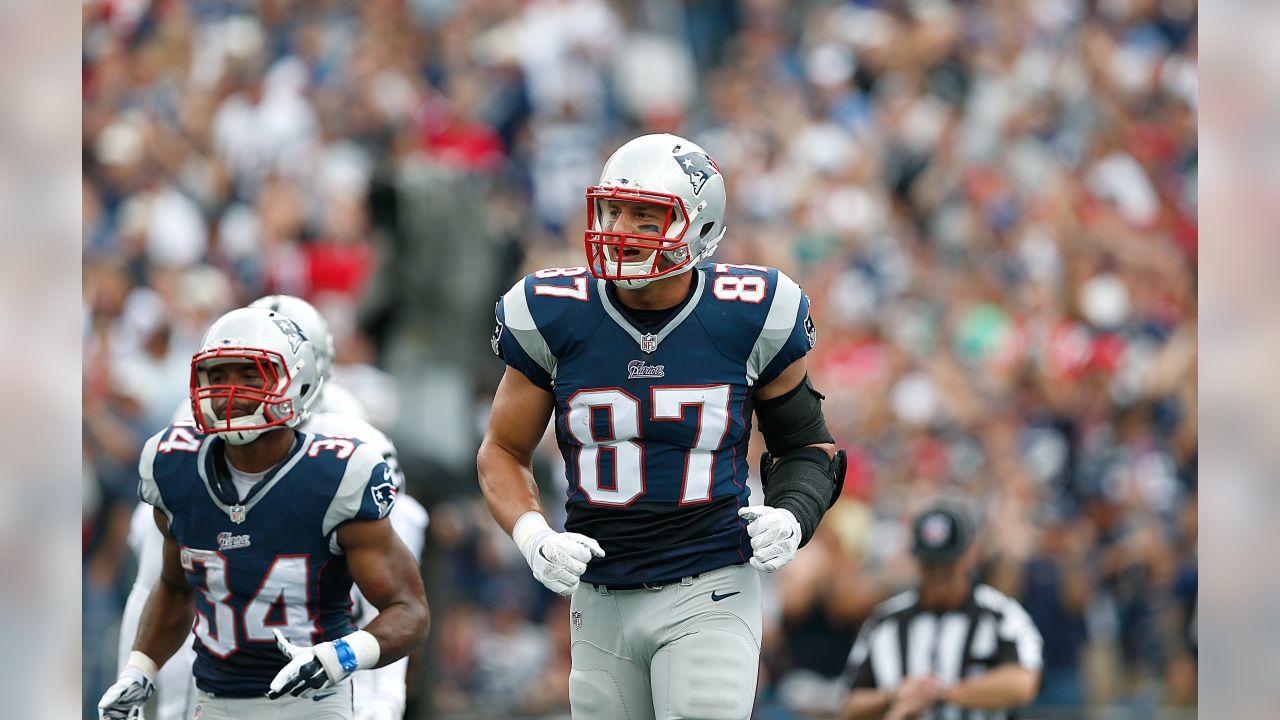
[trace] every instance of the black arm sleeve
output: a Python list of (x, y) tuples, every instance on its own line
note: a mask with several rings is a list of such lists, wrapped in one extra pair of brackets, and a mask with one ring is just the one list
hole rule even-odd
[(827, 427), (821, 408), (821, 400), (825, 398), (813, 388), (807, 375), (796, 387), (779, 397), (757, 402), (755, 410), (761, 433), (764, 437), (767, 450), (775, 456), (781, 456), (791, 451), (815, 444), (832, 443), (833, 439)]

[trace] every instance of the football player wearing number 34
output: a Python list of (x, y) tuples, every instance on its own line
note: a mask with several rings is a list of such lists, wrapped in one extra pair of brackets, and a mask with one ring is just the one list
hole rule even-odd
[[(772, 267), (705, 263), (724, 236), (725, 184), (719, 168), (701, 147), (674, 134), (637, 137), (617, 150), (607, 162), (598, 185), (587, 189), (586, 267), (541, 270), (524, 278), (497, 302), (493, 349), (507, 364), (478, 456), (479, 481), (493, 517), (511, 534), (539, 582), (561, 595), (572, 595), (570, 702), (575, 718), (748, 719), (754, 700), (762, 620), (759, 572), (776, 572), (807, 542), (843, 483), (844, 460), (827, 429), (818, 394), (808, 382), (806, 356), (816, 339), (807, 297), (794, 282)], [(565, 532), (553, 531), (542, 514), (530, 459), (552, 416), (569, 483)], [(746, 457), (753, 411), (766, 442), (763, 505), (749, 506)]]
[[(153, 690), (157, 669), (195, 632), (195, 715), (205, 720), (352, 718), (351, 673), (395, 662), (425, 640), (429, 624), (428, 608), (414, 556), (395, 534), (388, 518), (396, 496), (391, 469), (376, 449), (357, 439), (298, 431), (309, 416), (321, 386), (312, 344), (294, 321), (268, 308), (241, 308), (214, 321), (192, 361), (192, 419), (174, 423), (146, 442), (139, 464), (140, 496), (154, 507), (155, 522), (164, 537), (161, 574), (143, 610), (129, 662), (99, 702), (99, 718), (136, 718)], [(380, 614), (358, 631), (349, 613), (352, 580)]]

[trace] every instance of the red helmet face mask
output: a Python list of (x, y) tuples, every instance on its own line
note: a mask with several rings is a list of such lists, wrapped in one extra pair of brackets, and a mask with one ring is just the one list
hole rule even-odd
[[(292, 382), (285, 360), (279, 353), (270, 350), (244, 347), (219, 347), (197, 353), (191, 361), (190, 392), (193, 418), (200, 433), (211, 433), (261, 430), (284, 425), (294, 418), (299, 409), (287, 394)], [(260, 385), (232, 384), (211, 384), (209, 380), (210, 368), (225, 363), (250, 364), (255, 367), (261, 380)], [(246, 402), (252, 403), (253, 410), (245, 410)]]
[[(615, 187), (593, 186), (586, 191), (587, 209), (585, 244), (588, 268), (593, 276), (605, 280), (631, 280), (652, 279), (674, 274), (692, 261), (692, 254), (684, 237), (689, 227), (688, 216), (681, 200), (677, 195), (654, 191)], [(619, 202), (642, 203), (659, 206), (665, 210), (665, 215), (658, 235), (614, 231), (609, 227), (602, 203), (610, 200)], [(639, 252), (630, 262), (626, 261), (629, 250)], [(673, 237), (666, 236), (673, 227), (679, 227), (679, 232)]]

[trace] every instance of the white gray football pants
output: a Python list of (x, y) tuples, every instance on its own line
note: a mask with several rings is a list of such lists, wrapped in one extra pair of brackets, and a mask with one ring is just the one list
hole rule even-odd
[(312, 694), (322, 698), (285, 696), (274, 700), (265, 697), (257, 698), (221, 698), (196, 689), (192, 720), (349, 720), (353, 719), (352, 682), (348, 679), (331, 688), (323, 689)]
[(761, 582), (757, 571), (748, 564), (722, 568), (657, 589), (603, 590), (583, 582), (572, 596), (570, 617), (572, 668), (568, 685), (573, 720), (745, 720), (750, 716), (755, 696), (762, 627)]

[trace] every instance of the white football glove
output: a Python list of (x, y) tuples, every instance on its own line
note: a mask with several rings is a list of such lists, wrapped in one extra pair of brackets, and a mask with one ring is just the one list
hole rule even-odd
[(376, 665), (380, 652), (379, 641), (366, 631), (358, 631), (335, 641), (325, 642), (309, 647), (298, 646), (291, 643), (277, 627), (273, 631), (279, 649), (291, 660), (275, 677), (270, 684), (267, 698), (277, 699), (287, 694), (294, 696), (308, 696), (316, 690), (336, 685), (358, 669), (369, 668)]
[(150, 675), (141, 668), (131, 663), (122, 669), (115, 684), (108, 688), (98, 703), (98, 716), (100, 720), (143, 720), (143, 706), (156, 689), (154, 682), (154, 670)]
[(795, 558), (801, 539), (801, 530), (799, 522), (789, 510), (760, 505), (741, 508), (738, 512), (739, 516), (748, 522), (747, 530), (753, 550), (753, 556), (749, 563), (759, 571), (773, 573)]
[(278, 647), (291, 661), (280, 670), (270, 684), (267, 696), (271, 699), (277, 699), (287, 694), (295, 696), (308, 696), (315, 690), (334, 685), (350, 673), (343, 671), (332, 642), (325, 642), (309, 647), (293, 645), (278, 628), (273, 630)]
[(551, 530), (540, 513), (530, 512), (521, 517), (513, 530), (512, 535), (529, 565), (535, 578), (549, 589), (562, 596), (569, 596), (579, 587), (580, 579), (592, 557), (605, 557), (605, 552), (595, 540), (587, 536), (570, 532), (559, 533)]

